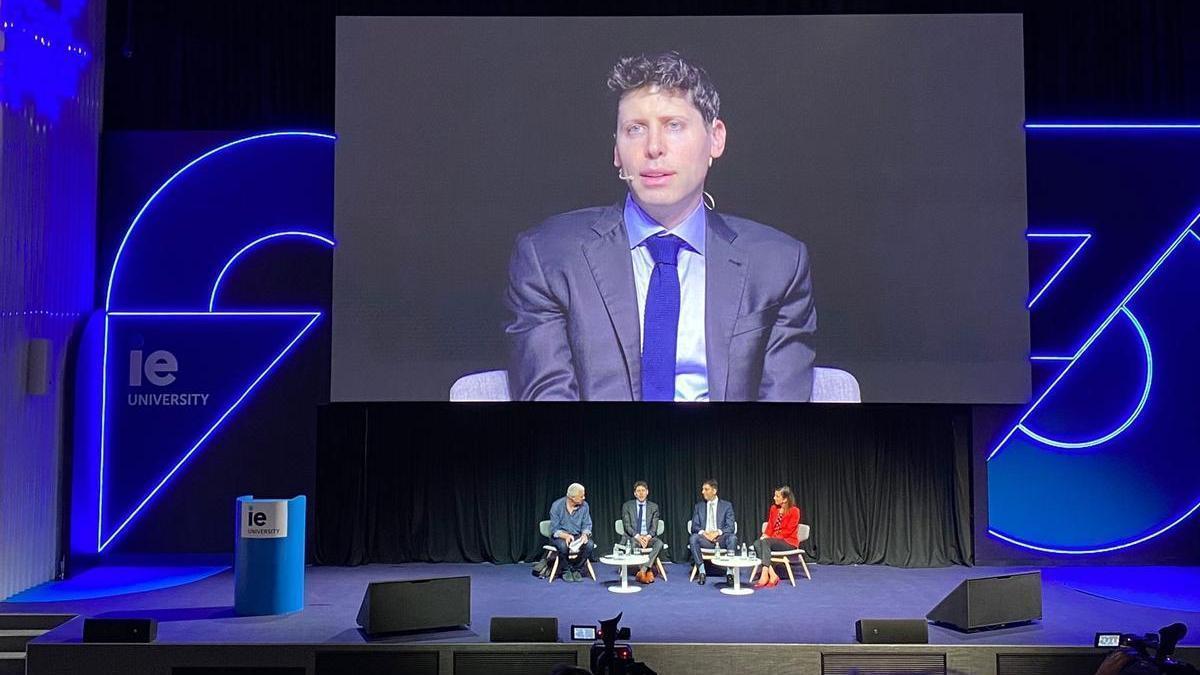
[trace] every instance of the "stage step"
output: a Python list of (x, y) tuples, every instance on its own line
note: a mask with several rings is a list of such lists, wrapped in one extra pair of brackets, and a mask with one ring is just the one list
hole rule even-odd
[(46, 630), (38, 629), (30, 630), (0, 630), (0, 653), (6, 653), (17, 652), (24, 653), (26, 650), (26, 644), (35, 637), (43, 634)]
[(0, 613), (0, 675), (24, 675), (26, 671), (26, 646), (29, 641), (45, 633), (74, 618), (76, 615), (66, 614)]
[(25, 675), (25, 653), (23, 652), (0, 652), (0, 675)]
[(49, 630), (55, 628), (76, 616), (72, 614), (45, 614), (23, 613), (0, 613), (0, 630), (15, 630), (34, 629)]

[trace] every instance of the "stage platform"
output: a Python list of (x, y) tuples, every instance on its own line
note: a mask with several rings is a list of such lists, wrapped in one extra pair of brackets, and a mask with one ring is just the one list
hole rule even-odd
[[(617, 583), (614, 569), (597, 563), (598, 583), (545, 582), (530, 575), (530, 565), (448, 564), (408, 564), (353, 567), (311, 567), (307, 569), (305, 610), (280, 617), (238, 617), (233, 614), (233, 573), (227, 571), (171, 588), (99, 598), (33, 603), (0, 603), (0, 612), (68, 613), (91, 617), (154, 617), (160, 622), (154, 645), (81, 645), (82, 618), (73, 620), (28, 644), (28, 674), (59, 673), (343, 673), (403, 672), (460, 673), (548, 672), (549, 664), (564, 660), (587, 665), (588, 644), (567, 643), (570, 624), (589, 624), (624, 612), (622, 625), (630, 627), (636, 657), (662, 674), (715, 670), (727, 672), (1073, 673), (1093, 669), (1102, 652), (1091, 649), (1095, 631), (1150, 632), (1178, 620), (1193, 628), (1182, 654), (1194, 662), (1200, 653), (1200, 617), (1196, 600), (1200, 571), (1196, 568), (1047, 568), (1043, 570), (1043, 620), (1032, 625), (968, 634), (930, 625), (928, 646), (856, 645), (853, 624), (858, 618), (920, 618), (963, 579), (1022, 571), (1031, 568), (959, 567), (908, 569), (879, 566), (813, 566), (811, 581), (799, 576), (795, 589), (786, 583), (739, 598), (719, 593), (724, 581), (710, 576), (706, 587), (687, 582), (688, 566), (667, 564), (668, 577), (630, 595), (609, 593), (605, 585)], [(369, 640), (356, 627), (355, 617), (367, 582), (458, 575), (472, 577), (472, 625), (458, 630)], [(559, 618), (560, 644), (489, 645), (489, 623), (492, 616), (553, 616)], [(1144, 588), (1156, 580), (1185, 586), (1177, 588)], [(380, 671), (362, 664), (377, 659)], [(227, 670), (238, 665), (254, 670)]]

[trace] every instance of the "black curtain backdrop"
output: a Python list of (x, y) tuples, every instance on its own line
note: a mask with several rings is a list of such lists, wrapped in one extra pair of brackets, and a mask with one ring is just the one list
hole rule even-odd
[(612, 526), (637, 479), (649, 481), (652, 499), (662, 507), (670, 560), (686, 561), (687, 536), (683, 529), (705, 479), (716, 478), (721, 496), (733, 502), (744, 542), (756, 537), (776, 486), (791, 484), (812, 536), (806, 547), (820, 564), (880, 563), (911, 568), (972, 563), (969, 410), (958, 406), (745, 405), (341, 403), (324, 406), (319, 411), (314, 559), (318, 564), (484, 561), (506, 563), (536, 559), (544, 542), (536, 527), (572, 481), (585, 484), (599, 551), (609, 551), (617, 539)]

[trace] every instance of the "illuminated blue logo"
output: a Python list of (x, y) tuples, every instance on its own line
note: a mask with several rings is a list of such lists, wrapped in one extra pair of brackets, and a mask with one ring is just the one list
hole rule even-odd
[[(1200, 509), (1200, 422), (1194, 412), (1194, 381), (1200, 365), (1195, 346), (1200, 339), (1200, 245), (1196, 229), (1200, 220), (1191, 158), (1200, 147), (1200, 125), (1029, 124), (1030, 211), (1036, 219), (1095, 223), (1091, 233), (1059, 233), (1081, 241), (1046, 284), (1032, 290), (1030, 303), (1035, 344), (1049, 345), (1034, 360), (1057, 361), (1062, 365), (996, 443), (988, 456), (989, 533), (1000, 540), (1039, 552), (1075, 555), (1106, 553), (1143, 544), (1170, 530)], [(1080, 306), (1100, 319), (1082, 324)], [(1071, 266), (1085, 244), (1091, 252)]]
[(323, 316), (319, 309), (274, 307), (222, 309), (222, 293), (234, 268), (256, 251), (284, 241), (330, 248), (335, 245), (332, 230), (332, 135), (307, 132), (276, 132), (243, 138), (210, 150), (179, 169), (148, 198), (132, 221), (116, 253), (105, 292), (98, 442), (94, 523), (95, 552), (103, 552), (143, 514), (250, 395)]

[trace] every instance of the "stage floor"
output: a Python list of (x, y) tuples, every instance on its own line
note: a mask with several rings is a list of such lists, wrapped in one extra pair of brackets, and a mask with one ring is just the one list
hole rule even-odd
[[(659, 580), (635, 595), (607, 592), (605, 585), (618, 583), (614, 568), (596, 563), (598, 582), (548, 584), (530, 575), (530, 565), (450, 564), (407, 564), (307, 568), (305, 610), (285, 616), (241, 617), (233, 615), (233, 574), (230, 570), (171, 588), (106, 597), (55, 602), (0, 603), (0, 612), (72, 613), (90, 617), (152, 617), (157, 619), (159, 644), (360, 644), (367, 641), (356, 626), (356, 615), (367, 582), (464, 575), (472, 576), (472, 624), (468, 629), (390, 638), (387, 643), (487, 642), (491, 616), (557, 616), (563, 642), (571, 624), (590, 624), (624, 611), (623, 625), (631, 627), (634, 643), (746, 643), (853, 644), (855, 620), (861, 618), (920, 618), (963, 579), (1022, 571), (1032, 568), (962, 567), (907, 569), (879, 566), (812, 566), (812, 581), (799, 577), (795, 589), (784, 583), (740, 598), (719, 593), (724, 580), (710, 576), (706, 587), (688, 582), (686, 565), (666, 565), (670, 581)], [(1149, 632), (1179, 620), (1193, 629), (1182, 644), (1200, 645), (1200, 614), (1186, 597), (1200, 586), (1200, 568), (1056, 568), (1043, 569), (1043, 620), (1035, 624), (968, 635), (931, 625), (929, 643), (947, 645), (1006, 645), (1091, 646), (1096, 631)], [(82, 622), (75, 620), (35, 640), (40, 643), (79, 642)], [(1132, 585), (1156, 583), (1189, 584), (1178, 589), (1156, 588), (1143, 592)]]

